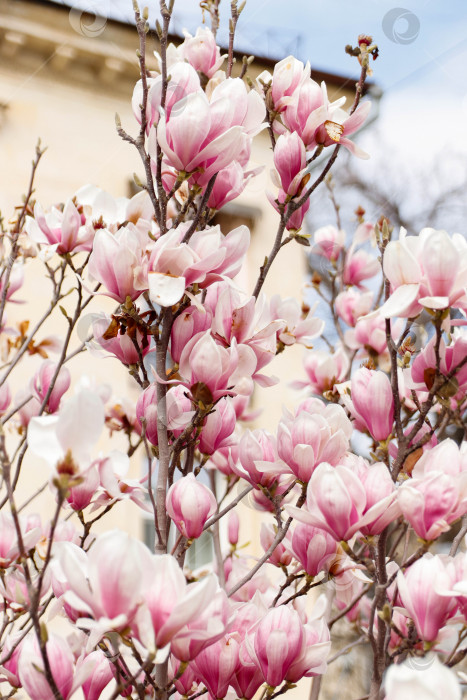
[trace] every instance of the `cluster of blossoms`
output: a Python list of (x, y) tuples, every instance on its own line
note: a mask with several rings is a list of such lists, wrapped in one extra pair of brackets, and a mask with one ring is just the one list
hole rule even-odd
[[(264, 92), (269, 113), (269, 119), (276, 138), (274, 142), (274, 164), (277, 172), (273, 173), (278, 192), (276, 199), (270, 197), (271, 202), (279, 212), (289, 200), (300, 199), (309, 178), (308, 165), (312, 156), (324, 148), (338, 144), (347, 148), (358, 157), (367, 158), (367, 154), (348, 138), (364, 124), (372, 104), (367, 100), (351, 114), (341, 109), (347, 98), (342, 97), (333, 102), (329, 102), (325, 83), (319, 84), (310, 77), (310, 64), (305, 65), (290, 55), (276, 65), (272, 76), (266, 71), (260, 74), (257, 80)], [(286, 224), (288, 230), (300, 230), (305, 216), (310, 206), (310, 200), (306, 199), (296, 210)]]
[[(167, 21), (157, 70), (148, 71), (143, 49), (140, 53), (141, 76), (132, 99), (138, 138), (118, 130), (142, 154), (146, 175), (143, 190), (131, 199), (116, 199), (91, 185), (80, 189), (69, 201), (46, 212), (29, 195), (5, 237), (0, 281), (0, 334), (3, 362), (0, 386), (2, 505), (0, 516), (0, 679), (12, 693), (21, 688), (34, 700), (69, 698), (79, 689), (87, 700), (103, 697), (206, 698), (253, 698), (260, 689), (271, 700), (305, 678), (312, 678), (315, 698), (330, 657), (334, 624), (373, 656), (370, 699), (377, 700), (384, 681), (387, 700), (417, 691), (421, 700), (432, 697), (404, 659), (429, 661), (432, 687), (448, 688), (451, 698), (460, 698), (459, 679), (451, 669), (466, 656), (467, 567), (465, 551), (458, 550), (467, 527), (464, 522), (447, 555), (439, 542), (467, 513), (467, 452), (465, 446), (467, 339), (465, 328), (467, 265), (465, 238), (430, 229), (396, 240), (387, 220), (369, 223), (362, 212), (350, 243), (340, 223), (314, 231), (311, 250), (321, 263), (305, 302), (263, 294), (263, 281), (283, 244), (311, 242), (300, 231), (313, 193), (343, 146), (359, 158), (367, 155), (349, 138), (365, 121), (371, 104), (360, 100), (374, 44), (363, 35), (353, 50), (363, 68), (352, 108), (344, 113), (342, 98), (330, 103), (325, 86), (312, 81), (310, 67), (289, 56), (254, 82), (233, 75), (233, 54), (223, 56), (215, 38), (215, 10), (212, 25), (167, 48)], [(278, 231), (252, 294), (239, 287), (250, 244), (250, 231), (242, 224), (225, 235), (213, 217), (240, 194), (259, 170), (250, 166), (253, 139), (268, 129), (278, 194), (269, 198), (278, 213)], [(294, 380), (294, 388), (308, 392), (268, 431), (252, 408), (254, 389), (278, 383), (267, 366), (293, 345), (303, 345), (305, 378)], [(50, 308), (36, 324), (7, 325), (26, 268), (44, 263), (52, 288)], [(107, 385), (82, 379), (72, 387), (72, 359), (83, 351), (111, 358), (133, 379), (135, 392), (121, 399)], [(123, 520), (127, 507), (154, 527), (154, 551), (122, 530), (96, 531), (111, 511)], [(244, 526), (235, 508), (244, 500), (263, 520), (255, 560), (243, 549)], [(58, 309), (66, 326), (62, 337), (37, 337), (47, 316)], [(30, 469), (43, 469), (44, 483), (20, 505), (18, 495)], [(211, 537), (216, 563), (194, 567), (190, 554)], [(27, 383), (13, 396), (15, 370), (27, 358), (36, 363)], [(323, 174), (312, 184), (312, 162), (329, 147), (335, 148)], [(43, 491), (53, 496), (47, 521), (32, 510)], [(311, 296), (332, 314), (332, 340)], [(135, 12), (142, 48), (145, 44), (146, 22)], [(102, 311), (103, 295), (118, 304), (112, 315)], [(103, 432), (115, 434), (116, 448), (109, 448)], [(318, 595), (310, 606), (305, 596), (316, 587)], [(232, 32), (240, 13), (233, 2)], [(135, 478), (134, 462), (146, 465)], [(76, 329), (81, 343), (72, 350)], [(84, 316), (88, 303), (98, 310)]]

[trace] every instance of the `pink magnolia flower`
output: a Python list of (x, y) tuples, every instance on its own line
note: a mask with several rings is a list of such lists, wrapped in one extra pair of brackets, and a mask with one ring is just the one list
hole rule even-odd
[(198, 684), (194, 668), (190, 663), (180, 675), (181, 668), (181, 662), (170, 654), (169, 659), (169, 677), (174, 679), (173, 681), (175, 687), (181, 696), (188, 696), (194, 694), (198, 688)]
[(277, 687), (285, 678), (289, 670), (298, 657), (302, 654), (306, 638), (305, 630), (297, 612), (281, 604), (281, 606), (270, 609), (256, 627), (251, 639), (247, 640), (247, 647), (250, 655), (258, 665), (267, 684), (272, 687)]
[(111, 333), (112, 337), (103, 338), (110, 326), (112, 318), (103, 313), (93, 315), (92, 327), (93, 339), (87, 346), (95, 355), (100, 356), (108, 357), (107, 353), (115, 357), (126, 366), (138, 363), (140, 358), (137, 348), (138, 346), (143, 358), (151, 351), (150, 343), (148, 337), (138, 328), (135, 334), (134, 343), (128, 332), (123, 334), (120, 327)]
[[(366, 504), (364, 511), (364, 520), (361, 524), (360, 531), (363, 535), (370, 536), (380, 533), (390, 521), (395, 520), (400, 514), (400, 507), (396, 497), (397, 493), (389, 471), (385, 464), (379, 462), (371, 465), (364, 459), (349, 452), (342, 460), (341, 463), (352, 470), (358, 477), (365, 490)], [(379, 504), (387, 500), (387, 511), (373, 518), (369, 516), (379, 509)]]
[[(292, 555), (288, 548), (287, 549), (284, 542), (278, 544), (267, 561), (267, 562), (275, 566), (288, 566), (292, 560)], [(267, 524), (263, 522), (261, 525), (260, 534), (260, 542), (263, 549), (266, 552), (272, 544), (277, 534), (277, 529), (275, 529), (273, 525)]]
[(467, 307), (467, 299), (465, 291), (467, 283), (467, 244), (461, 234), (455, 234), (451, 237), (444, 231), (438, 231), (429, 228), (423, 229), (418, 236), (407, 236), (405, 229), (401, 228), (399, 240), (390, 242), (385, 251), (383, 267), (385, 273), (391, 284), (392, 294), (379, 310), (386, 319), (394, 316), (413, 317), (419, 314), (423, 307), (431, 309), (442, 309), (451, 307), (463, 309)]
[[(244, 301), (236, 291), (226, 285), (217, 285), (212, 294), (208, 293), (206, 303), (212, 306), (214, 317), (212, 323), (212, 332), (214, 337), (223, 344), (232, 346), (236, 340), (240, 358), (247, 361), (251, 359), (254, 363), (252, 379), (262, 386), (269, 386), (278, 380), (262, 375), (259, 371), (272, 360), (276, 353), (276, 333), (283, 327), (284, 322), (280, 320), (271, 320), (271, 315), (263, 295), (257, 301), (253, 296)], [(250, 383), (249, 391), (247, 386), (243, 393), (251, 394), (253, 387)]]
[[(233, 119), (239, 115), (238, 109), (232, 110), (232, 98), (236, 90), (231, 82), (228, 89), (222, 88), (226, 95), (209, 101), (204, 92), (199, 90), (185, 96), (183, 110), (172, 110), (169, 118), (166, 114), (159, 122), (157, 133), (154, 129), (150, 134), (148, 148), (151, 157), (155, 160), (157, 155), (156, 138), (169, 164), (178, 171), (192, 174), (196, 171), (203, 171), (201, 184), (207, 184), (211, 177), (238, 157), (244, 146), (246, 134), (241, 124), (241, 119)], [(223, 122), (222, 117), (230, 109), (232, 118)], [(226, 97), (232, 87), (232, 97)]]
[(346, 235), (344, 230), (339, 230), (335, 227), (330, 225), (319, 228), (314, 234), (314, 240), (313, 253), (319, 255), (326, 257), (329, 261), (336, 262), (345, 244)]
[(467, 615), (467, 556), (465, 552), (459, 552), (446, 564), (450, 575), (450, 588), (446, 588), (445, 584), (437, 586), (437, 592), (441, 595), (451, 598), (453, 597), (457, 602), (459, 611), (465, 619)]
[(105, 421), (104, 405), (99, 395), (83, 387), (78, 393), (62, 405), (58, 414), (31, 418), (28, 427), (28, 442), (30, 450), (47, 461), (52, 472), (52, 480), (65, 479), (67, 486), (71, 486), (76, 479), (80, 479), (82, 473), (90, 466), (92, 449), (99, 439)]
[[(36, 397), (42, 404), (48, 392), (51, 383), (57, 369), (57, 364), (50, 360), (44, 360), (31, 381), (31, 388)], [(70, 386), (71, 380), (70, 372), (66, 366), (62, 366), (55, 381), (54, 386), (47, 402), (46, 407), (49, 413), (54, 413), (58, 410), (61, 399)]]
[[(187, 96), (200, 90), (200, 79), (194, 67), (182, 61), (174, 64), (170, 69), (170, 79), (167, 86), (164, 108), (168, 119), (173, 109), (175, 111), (184, 109), (184, 101)], [(146, 111), (147, 128), (145, 133), (149, 134), (150, 128), (159, 122), (161, 105), (163, 80), (161, 74), (156, 77), (147, 78), (149, 87)], [(132, 101), (133, 112), (137, 121), (141, 124), (141, 107), (143, 100), (143, 93), (142, 82), (140, 79), (136, 84), (133, 92)]]
[(365, 318), (361, 318), (356, 321), (355, 327), (347, 330), (345, 334), (345, 342), (348, 347), (356, 350), (361, 348), (364, 354), (368, 354), (375, 359), (380, 356), (387, 355), (387, 348), (385, 320), (381, 315)]
[(64, 601), (86, 615), (78, 620), (78, 627), (90, 629), (88, 648), (92, 648), (106, 632), (113, 630), (123, 631), (131, 624), (143, 599), (142, 591), (146, 575), (151, 563), (151, 554), (143, 544), (120, 531), (114, 530), (101, 535), (84, 557), (73, 544), (66, 542), (59, 543), (55, 551), (58, 565), (67, 583), (68, 589), (64, 594)]
[[(143, 645), (150, 651), (157, 649), (162, 650), (176, 638), (178, 634), (183, 634), (187, 624), (195, 624), (216, 597), (218, 590), (218, 583), (213, 575), (207, 576), (198, 582), (188, 585), (184, 575), (174, 558), (169, 555), (151, 555), (145, 563), (147, 567), (141, 586), (143, 604), (138, 610), (134, 623), (135, 633)], [(215, 617), (213, 614), (213, 627), (217, 630)]]
[(259, 469), (257, 464), (266, 462), (275, 463), (278, 458), (276, 447), (276, 438), (266, 430), (258, 429), (253, 431), (247, 430), (242, 436), (238, 445), (238, 453), (239, 463), (232, 464), (233, 471), (254, 486), (260, 485), (268, 487), (274, 483), (276, 478), (273, 474)]
[(247, 700), (251, 700), (254, 696), (264, 681), (263, 674), (259, 668), (251, 659), (246, 648), (244, 643), (240, 646), (239, 659), (239, 665), (234, 676), (231, 679), (231, 686), (240, 698)]
[(145, 424), (145, 435), (147, 439), (152, 445), (158, 445), (157, 421), (157, 388), (156, 384), (151, 384), (139, 396), (136, 406), (136, 417), (138, 426), (142, 433), (142, 421), (144, 418)]
[(87, 655), (81, 655), (77, 661), (76, 666), (76, 675), (86, 674), (87, 677), (82, 686), (83, 693), (86, 700), (99, 700), (102, 696), (103, 691), (114, 678), (114, 674), (112, 669), (112, 665), (101, 650), (96, 650)]
[(285, 506), (286, 511), (299, 521), (326, 531), (338, 541), (351, 539), (359, 530), (368, 535), (377, 535), (400, 514), (393, 483), (386, 466), (382, 462), (370, 466), (360, 458), (361, 462), (355, 466), (345, 466), (341, 464), (334, 466), (324, 463), (317, 466), (312, 475), (307, 490), (307, 508), (300, 509), (290, 505)]
[(80, 206), (82, 206), (86, 220), (92, 222), (93, 229), (101, 229), (103, 226), (114, 234), (124, 222), (130, 220), (132, 215), (130, 201), (125, 197), (116, 198), (100, 188), (89, 184), (80, 188), (75, 194), (75, 198)]
[[(310, 76), (310, 66), (308, 62), (304, 67), (303, 63), (292, 56), (288, 56), (275, 65), (272, 78), (271, 95), (275, 111), (281, 112), (289, 102), (289, 99), (295, 92)], [(258, 78), (265, 78), (269, 77), (263, 74)]]
[(232, 435), (236, 426), (236, 414), (230, 398), (227, 397), (220, 400), (216, 405), (213, 412), (209, 414), (206, 418), (202, 428), (198, 448), (201, 453), (211, 455), (218, 449), (237, 441)]
[(449, 525), (464, 514), (467, 509), (467, 454), (464, 449), (460, 450), (456, 443), (452, 439), (447, 439), (425, 451), (416, 463), (412, 472), (412, 478), (403, 483), (399, 490), (398, 498), (402, 511), (420, 537), (428, 540), (437, 538), (441, 533), (449, 529)]
[(180, 533), (189, 539), (196, 539), (202, 534), (205, 523), (215, 512), (217, 508), (217, 503), (214, 495), (211, 490), (196, 480), (192, 473), (177, 480), (170, 488), (166, 497), (166, 506), (168, 514), (172, 519)]
[[(310, 198), (308, 198), (302, 206), (295, 210), (291, 216), (287, 216), (286, 227), (287, 230), (297, 232), (301, 230), (305, 218), (310, 206)], [(267, 195), (269, 201), (276, 211), (280, 213), (279, 204), (285, 204), (288, 197), (287, 193), (281, 188), (276, 198), (268, 192)]]
[[(8, 282), (8, 286), (6, 296), (6, 300), (10, 301), (13, 295), (22, 287), (24, 280), (24, 269), (22, 263), (15, 263), (12, 268)], [(4, 285), (5, 285), (6, 276), (5, 271), (0, 277), (0, 294), (3, 294)], [(16, 300), (13, 300), (12, 303), (16, 302)], [(5, 315), (3, 320), (5, 323)]]
[(239, 697), (247, 699), (251, 699), (264, 681), (263, 675), (258, 666), (249, 654), (248, 648), (246, 642), (246, 638), (254, 629), (257, 624), (266, 613), (267, 609), (264, 599), (260, 593), (256, 592), (253, 596), (250, 602), (243, 603), (238, 606), (235, 611), (235, 616), (232, 622), (230, 629), (231, 634), (235, 633), (240, 642), (239, 657), (239, 662), (235, 673), (231, 680), (231, 685)]
[(370, 241), (373, 247), (375, 247), (376, 243), (375, 224), (365, 221), (358, 225), (353, 236), (353, 241), (358, 244)]
[(246, 171), (239, 161), (235, 160), (224, 168), (218, 173), (210, 196), (208, 200), (208, 206), (212, 209), (219, 210), (231, 201), (240, 196), (251, 178), (258, 174), (258, 169)]
[(323, 405), (321, 401), (312, 399), (311, 401), (301, 404), (297, 410), (295, 417), (287, 417), (281, 420), (278, 426), (277, 439), (277, 452), (285, 467), (277, 469), (278, 473), (291, 473), (305, 484), (309, 481), (314, 470), (321, 462), (337, 464), (348, 449), (352, 426), (343, 409), (335, 404)]
[(205, 286), (224, 277), (234, 277), (240, 269), (250, 241), (250, 234), (246, 226), (241, 226), (223, 236), (219, 226), (209, 227), (201, 231), (195, 232), (188, 243), (181, 242), (190, 223), (185, 223), (167, 233), (156, 242), (153, 248), (149, 264), (149, 287), (150, 297), (153, 303), (165, 306), (172, 306), (182, 298), (186, 288), (195, 283)]
[(451, 239), (445, 231), (436, 231), (428, 228), (422, 238), (421, 264), (424, 272), (424, 283), (420, 289), (421, 295), (418, 302), (427, 308), (445, 308), (452, 305), (463, 309), (467, 303), (466, 288), (467, 282), (467, 245), (463, 236), (455, 233)]
[(115, 399), (105, 407), (105, 423), (111, 433), (118, 431), (134, 431), (138, 432), (138, 428), (136, 418), (136, 407), (133, 401), (126, 397), (122, 397), (119, 399)]
[[(32, 700), (54, 700), (55, 696), (45, 676), (42, 657), (37, 639), (35, 634), (29, 634), (21, 644), (21, 650), (18, 662), (18, 671), (21, 684)], [(50, 634), (46, 643), (46, 650), (53, 678), (58, 689), (64, 700), (68, 700), (76, 688), (76, 680), (74, 681), (74, 666), (72, 653), (66, 641), (54, 634)]]
[(342, 276), (343, 283), (347, 285), (355, 285), (360, 288), (363, 288), (362, 281), (374, 277), (380, 270), (380, 264), (378, 260), (364, 250), (360, 249), (355, 251), (353, 245), (346, 254)]
[(314, 126), (316, 126), (312, 139), (308, 145), (307, 143), (308, 148), (321, 145), (325, 147), (333, 146), (337, 143), (345, 147), (354, 155), (365, 160), (370, 156), (347, 137), (359, 130), (366, 120), (372, 105), (369, 101), (361, 103), (351, 116), (335, 103), (330, 105), (326, 94), (325, 94), (323, 107), (317, 109), (313, 115), (313, 119), (308, 122), (307, 127), (311, 132)]
[[(265, 107), (262, 99), (255, 90), (248, 90), (245, 82), (239, 78), (230, 78), (217, 81), (213, 89), (208, 91), (212, 119), (210, 137), (215, 136), (226, 129), (230, 130), (237, 126), (241, 127), (243, 138), (240, 149), (236, 153), (225, 165), (237, 160), (244, 168), (248, 163), (251, 147), (251, 139), (267, 126), (264, 120), (265, 116)], [(206, 186), (212, 174), (209, 165), (205, 173), (195, 173), (190, 180), (202, 186)], [(211, 81), (211, 86), (215, 83)]]
[(303, 176), (302, 172), (306, 167), (306, 153), (305, 146), (297, 133), (286, 133), (280, 135), (277, 140), (274, 152), (274, 162), (279, 178), (277, 185), (288, 195), (293, 197), (301, 192)]
[(210, 79), (223, 63), (225, 56), (221, 56), (219, 47), (217, 46), (215, 38), (211, 31), (208, 27), (198, 27), (196, 34), (194, 37), (185, 31), (185, 38), (179, 49), (182, 57), (186, 61), (197, 71), (202, 72)]
[(147, 489), (142, 486), (142, 482), (146, 481), (147, 476), (140, 479), (131, 479), (127, 477), (130, 467), (130, 461), (128, 456), (121, 451), (113, 450), (107, 458), (100, 459), (98, 464), (100, 485), (103, 490), (94, 503), (94, 509), (107, 506), (115, 501), (130, 500), (143, 510), (147, 512), (153, 512), (152, 505), (148, 502), (147, 493)]
[[(19, 556), (19, 544), (14, 521), (11, 515), (1, 512), (0, 515), (0, 569), (7, 569), (14, 563)], [(24, 548), (26, 552), (35, 547), (41, 537), (41, 532), (40, 527), (27, 528), (27, 523), (20, 516), (20, 522)]]
[[(171, 643), (171, 652), (182, 661), (188, 661), (194, 659), (204, 649), (215, 643), (224, 636), (231, 621), (232, 610), (228, 597), (224, 590), (219, 588), (216, 590), (211, 587), (209, 591), (209, 599), (204, 601), (202, 605), (196, 605), (190, 604), (190, 611), (196, 610), (196, 615), (176, 634)], [(211, 577), (207, 577), (202, 583)]]
[(225, 348), (216, 343), (208, 330), (193, 337), (185, 347), (180, 358), (180, 374), (183, 378), (182, 382), (190, 391), (195, 401), (202, 400), (204, 405), (212, 403), (224, 395), (237, 393), (235, 389), (236, 378), (245, 374), (251, 376), (255, 370), (256, 360), (252, 352), (252, 356), (239, 355), (235, 338), (230, 348)]
[(133, 301), (139, 297), (144, 290), (148, 288), (144, 273), (143, 248), (140, 234), (132, 223), (120, 228), (113, 234), (106, 229), (99, 229), (96, 234), (91, 255), (89, 260), (88, 269), (91, 276), (106, 287), (106, 294), (122, 304), (129, 296)]
[(460, 448), (452, 439), (445, 439), (425, 452), (415, 465), (412, 473), (415, 478), (422, 478), (429, 475), (432, 472), (442, 472), (450, 476), (453, 481), (459, 476), (467, 472), (467, 453), (464, 442)]
[(361, 292), (352, 287), (336, 296), (335, 305), (336, 311), (339, 317), (348, 325), (352, 327), (356, 325), (358, 318), (368, 313), (371, 309), (373, 298), (373, 291)]
[[(169, 389), (166, 396), (167, 408), (167, 427), (176, 438), (185, 429), (194, 415), (191, 402), (186, 394), (186, 390), (181, 386), (176, 386)], [(136, 406), (136, 412), (137, 428), (142, 432), (142, 420), (145, 419), (145, 434), (150, 443), (154, 445), (158, 445), (157, 422), (157, 389), (156, 384), (152, 384), (143, 391), (139, 397)]]
[(378, 441), (386, 440), (392, 432), (394, 416), (394, 404), (391, 386), (387, 375), (381, 371), (375, 371), (362, 367), (352, 375), (351, 386), (351, 400), (358, 417), (365, 425), (372, 437)]
[(234, 473), (232, 466), (238, 462), (238, 447), (236, 443), (223, 448), (219, 448), (209, 459), (206, 464), (206, 469), (211, 470), (216, 470), (227, 476), (233, 475)]
[(328, 391), (334, 391), (334, 386), (346, 379), (350, 364), (347, 354), (341, 346), (334, 354), (320, 350), (316, 350), (306, 353), (304, 363), (304, 367), (308, 377), (306, 381), (301, 380), (293, 382), (292, 386), (298, 389), (310, 387), (317, 394), (321, 395)]
[(173, 360), (178, 363), (180, 359), (183, 349), (189, 340), (195, 335), (201, 332), (207, 331), (211, 328), (212, 316), (211, 310), (203, 305), (202, 307), (190, 306), (177, 317), (173, 324), (171, 334), (170, 353)]
[[(11, 610), (16, 614), (26, 613), (30, 609), (31, 603), (30, 590), (23, 571), (19, 568), (9, 568), (0, 580), (0, 610), (5, 611)], [(50, 582), (50, 578), (47, 572), (44, 579), (41, 591), (41, 597), (45, 595), (48, 591)], [(33, 584), (37, 584), (38, 578), (38, 573), (32, 576)]]
[(440, 629), (444, 626), (456, 607), (455, 599), (441, 595), (437, 591), (441, 589), (450, 590), (453, 582), (451, 575), (440, 556), (427, 553), (406, 570), (405, 573), (399, 572), (397, 576), (397, 582), (401, 601), (408, 614), (412, 619), (419, 635), (422, 640), (428, 642), (433, 642), (437, 639)]
[(301, 344), (308, 348), (312, 348), (312, 340), (320, 335), (324, 329), (324, 322), (315, 315), (316, 305), (311, 309), (307, 313), (301, 309), (296, 299), (290, 297), (283, 299), (278, 295), (274, 295), (270, 301), (270, 311), (273, 319), (285, 321), (286, 326), (277, 332), (278, 339), (287, 346), (297, 343)]
[(310, 525), (303, 523), (297, 523), (293, 531), (292, 537), (286, 545), (300, 563), (306, 573), (310, 576), (316, 576), (322, 571), (328, 571), (337, 553), (337, 544), (335, 538), (325, 531)]
[[(310, 72), (308, 71), (290, 96), (284, 99), (285, 107), (281, 113), (281, 120), (287, 129), (298, 134), (308, 148), (313, 138), (316, 127), (314, 117), (317, 109), (323, 106), (324, 92), (322, 87), (310, 77)], [(282, 132), (281, 124), (276, 120), (273, 126), (277, 132)], [(343, 104), (342, 98), (336, 104)]]
[(201, 651), (196, 657), (193, 664), (198, 676), (208, 690), (212, 697), (217, 698), (224, 698), (239, 664), (239, 643), (234, 635), (228, 634), (228, 635)]
[(441, 663), (437, 654), (431, 652), (415, 663), (410, 657), (400, 664), (392, 664), (387, 671), (384, 684), (386, 692), (386, 700), (412, 700), (416, 697), (420, 700), (431, 700), (437, 697), (447, 697), (451, 700), (461, 700), (462, 690), (455, 672)]
[[(287, 672), (285, 679), (290, 682), (295, 683), (304, 677), (311, 677), (323, 674), (326, 670), (327, 666), (327, 659), (331, 648), (330, 633), (327, 625), (322, 616), (319, 617), (309, 618), (308, 622), (304, 625), (305, 643), (301, 653), (294, 661)], [(318, 602), (316, 607), (320, 607)]]
[[(433, 384), (437, 363), (435, 347), (435, 337), (433, 337), (415, 358), (411, 368), (411, 376), (413, 383), (413, 388), (424, 390), (430, 390)], [(457, 333), (453, 338), (453, 343), (447, 346), (442, 337), (439, 346), (439, 370), (442, 375), (447, 376), (465, 357), (467, 353), (467, 337)], [(467, 366), (465, 363), (456, 374), (455, 377), (459, 386), (458, 398), (462, 400), (467, 384)]]
[(11, 390), (8, 382), (4, 382), (0, 388), (0, 416), (5, 414), (11, 402)]
[(231, 546), (234, 547), (238, 544), (239, 536), (239, 527), (240, 523), (238, 514), (236, 510), (232, 510), (228, 517), (228, 540)]
[(439, 465), (439, 471), (428, 471), (420, 478), (411, 478), (402, 484), (398, 492), (398, 501), (403, 515), (409, 522), (418, 536), (425, 540), (433, 540), (450, 529), (450, 524), (467, 512), (467, 472), (463, 472), (461, 479), (455, 479), (442, 471), (442, 465)]
[(84, 510), (91, 502), (95, 495), (100, 483), (99, 473), (97, 467), (93, 464), (80, 476), (80, 483), (74, 485), (67, 491), (66, 501), (71, 508), (78, 512)]
[(436, 472), (441, 471), (446, 474), (448, 474), (455, 479), (463, 473), (467, 471), (467, 451), (464, 444), (460, 447), (452, 440), (449, 438), (446, 440), (442, 440), (439, 444), (434, 446), (431, 450), (427, 450), (421, 457), (416, 464), (412, 473), (414, 477), (421, 478), (428, 476), (430, 472)]
[(86, 225), (72, 200), (68, 200), (63, 210), (53, 207), (51, 211), (46, 215), (38, 202), (34, 205), (34, 218), (27, 216), (26, 230), (30, 237), (39, 244), (48, 244), (60, 255), (74, 252), (91, 250), (94, 233), (92, 226)]

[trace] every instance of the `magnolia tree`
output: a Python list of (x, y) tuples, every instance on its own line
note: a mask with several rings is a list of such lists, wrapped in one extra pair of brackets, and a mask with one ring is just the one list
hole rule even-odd
[[(290, 56), (252, 82), (247, 58), (234, 78), (234, 35), (241, 8), (231, 2), (229, 55), (223, 56), (216, 42), (219, 0), (201, 3), (212, 22), (176, 47), (166, 39), (173, 5), (160, 0), (158, 71), (146, 69), (147, 14), (135, 7), (140, 75), (133, 94), (134, 128), (117, 130), (140, 154), (146, 176), (140, 193), (125, 202), (86, 186), (65, 203), (45, 211), (33, 198), (33, 178), (42, 153), (38, 148), (26, 201), (3, 231), (0, 312), (3, 359), (0, 396), (1, 517), (0, 544), (1, 637), (0, 669), (3, 697), (68, 700), (76, 691), (88, 700), (100, 698), (276, 698), (305, 677), (313, 677), (311, 699), (319, 698), (323, 674), (333, 675), (333, 661), (356, 645), (370, 658), (366, 698), (461, 698), (462, 673), (454, 670), (467, 653), (467, 559), (460, 546), (467, 529), (467, 452), (465, 448), (467, 337), (463, 328), (467, 306), (467, 245), (463, 236), (425, 228), (418, 236), (395, 235), (388, 221), (367, 222), (363, 210), (351, 239), (338, 225), (317, 230), (310, 242), (323, 263), (311, 283), (328, 315), (328, 324), (295, 299), (265, 298), (262, 286), (283, 245), (311, 245), (302, 226), (314, 190), (325, 181), (343, 146), (361, 158), (367, 156), (349, 138), (364, 122), (371, 104), (361, 99), (375, 45), (367, 35), (347, 50), (362, 66), (353, 104), (347, 112), (310, 78), (310, 67)], [(278, 219), (253, 291), (240, 288), (237, 276), (248, 254), (250, 232), (242, 225), (225, 235), (212, 219), (257, 173), (248, 169), (253, 138), (266, 128), (274, 154), (276, 192), (269, 197)], [(252, 389), (273, 383), (263, 369), (296, 342), (305, 346), (306, 396), (283, 415), (274, 432), (249, 428)], [(74, 393), (69, 391), (74, 356), (92, 346), (127, 368), (139, 393), (135, 407), (128, 399), (116, 407), (106, 387), (78, 381)], [(13, 330), (6, 316), (28, 271), (41, 262), (53, 291), (42, 316)], [(129, 499), (154, 522), (154, 549), (118, 529), (95, 535), (94, 524)], [(253, 561), (240, 545), (238, 508), (245, 499), (263, 515), (258, 545), (264, 554)], [(19, 495), (30, 453), (48, 462), (47, 485), (23, 503)], [(91, 336), (76, 346), (75, 330), (92, 298), (98, 305), (101, 293), (116, 301), (115, 313), (94, 315)], [(185, 566), (186, 553), (204, 533), (211, 533), (215, 554), (213, 566), (192, 571)], [(96, 446), (107, 425), (127, 441), (127, 451), (98, 452)], [(12, 400), (9, 385), (18, 384), (25, 356), (41, 355), (37, 371)], [(41, 336), (43, 323), (55, 313), (67, 327), (62, 343)], [(45, 521), (33, 514), (48, 490), (57, 504)], [(127, 477), (131, 457), (147, 464), (141, 481)], [(347, 628), (348, 645), (332, 650), (332, 630)], [(220, 537), (219, 520), (226, 517), (225, 538)]]

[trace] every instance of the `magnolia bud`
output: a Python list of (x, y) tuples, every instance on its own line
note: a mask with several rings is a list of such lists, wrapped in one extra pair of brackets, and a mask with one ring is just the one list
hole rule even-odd
[(239, 536), (239, 517), (236, 511), (232, 510), (229, 516), (228, 525), (228, 539), (230, 544), (234, 547), (238, 544)]
[(168, 491), (166, 499), (166, 506), (168, 514), (172, 518), (180, 532), (189, 539), (196, 539), (202, 534), (205, 523), (208, 519), (217, 510), (217, 503), (213, 493), (207, 487), (196, 481), (194, 474), (189, 474), (173, 484)]

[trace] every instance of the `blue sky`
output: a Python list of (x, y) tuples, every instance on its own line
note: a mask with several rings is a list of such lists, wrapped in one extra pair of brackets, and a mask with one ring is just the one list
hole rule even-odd
[[(284, 42), (293, 45), (293, 36), (297, 37), (296, 45), (303, 59), (309, 59), (313, 66), (342, 73), (348, 72), (350, 60), (343, 52), (345, 44), (354, 42), (360, 32), (372, 34), (381, 48), (381, 56), (375, 64), (378, 80), (385, 89), (409, 83), (434, 71), (437, 78), (442, 76), (455, 86), (455, 76), (443, 69), (446, 63), (451, 64), (454, 57), (459, 61), (458, 77), (462, 75), (467, 53), (467, 12), (464, 0), (449, 0), (448, 4), (435, 0), (400, 0), (401, 4), (391, 0), (277, 0), (248, 0), (238, 26), (238, 43), (248, 42), (251, 36), (255, 36), (255, 45), (275, 53), (267, 34), (269, 29), (277, 36), (284, 29)], [(195, 0), (175, 0), (175, 22), (194, 29), (199, 21), (199, 3)], [(229, 8), (226, 1), (224, 17)]]
[[(346, 43), (355, 43), (359, 33), (371, 33), (380, 48), (380, 57), (373, 63), (374, 79), (384, 90), (380, 126), (389, 142), (418, 159), (432, 156), (446, 146), (452, 150), (458, 147), (467, 152), (467, 129), (463, 126), (467, 121), (467, 10), (465, 0), (399, 0), (357, 0), (248, 0), (238, 26), (238, 48), (248, 48), (253, 42), (259, 52), (273, 54), (283, 47), (288, 48), (303, 60), (310, 60), (313, 67), (348, 75), (356, 75), (357, 63), (344, 53)], [(184, 26), (193, 31), (199, 21), (199, 2), (195, 0), (175, 0), (175, 27)], [(224, 21), (230, 3), (225, 2)]]
[[(384, 91), (379, 127), (387, 141), (407, 156), (418, 160), (431, 159), (445, 148), (467, 152), (467, 130), (464, 126), (467, 120), (467, 0), (330, 0), (248, 0), (237, 29), (237, 46), (241, 51), (254, 52), (276, 58), (292, 53), (303, 60), (310, 60), (312, 67), (351, 76), (358, 75), (357, 62), (344, 53), (345, 44), (355, 43), (359, 33), (371, 33), (380, 48), (380, 56), (374, 64), (374, 80)], [(93, 11), (125, 21), (132, 21), (132, 0), (53, 0), (58, 3)], [(185, 28), (193, 33), (201, 21), (200, 0), (176, 0), (172, 28), (178, 32)], [(230, 1), (222, 0), (220, 41), (226, 44)], [(158, 15), (159, 0), (141, 0), (140, 5), (149, 5), (151, 21)]]

